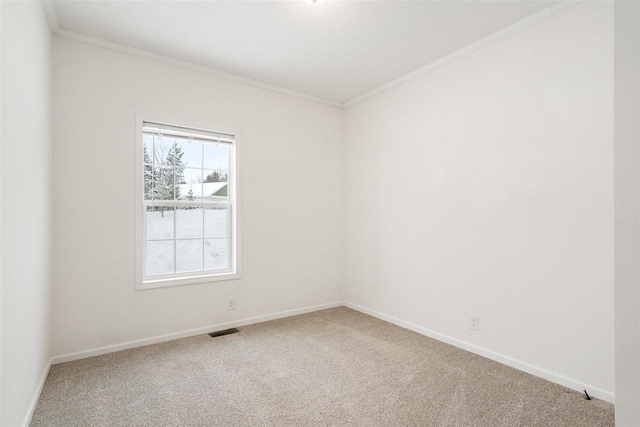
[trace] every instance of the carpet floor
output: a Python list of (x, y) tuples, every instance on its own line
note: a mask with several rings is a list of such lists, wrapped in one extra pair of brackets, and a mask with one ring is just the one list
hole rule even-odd
[(580, 393), (344, 307), (340, 307), (239, 328), (240, 333), (214, 338), (202, 335), (52, 366), (30, 426), (311, 426), (334, 425), (395, 426), (614, 426), (614, 406), (597, 398), (587, 402)]

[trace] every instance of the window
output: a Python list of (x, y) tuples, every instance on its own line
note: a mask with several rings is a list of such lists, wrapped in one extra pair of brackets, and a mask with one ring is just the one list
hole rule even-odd
[(237, 241), (237, 175), (236, 152), (237, 144), (235, 135), (139, 120), (138, 133), (137, 211), (138, 273), (137, 289), (142, 289), (238, 278)]

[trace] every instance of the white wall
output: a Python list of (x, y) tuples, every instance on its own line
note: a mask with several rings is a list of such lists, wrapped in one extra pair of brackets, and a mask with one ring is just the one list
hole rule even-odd
[(52, 192), (51, 178), (52, 126), (52, 83), (51, 34), (42, 1), (2, 2), (2, 26), (1, 47), (2, 125), (1, 186), (2, 203), (1, 222), (2, 364), (2, 395), (0, 424), (4, 426), (21, 425), (25, 420), (50, 358), (50, 325), (52, 276), (51, 272)]
[[(593, 394), (611, 399), (614, 389), (613, 283), (613, 17), (611, 4), (583, 2), (460, 59), (346, 110), (345, 282), (348, 301), (523, 363), (577, 386), (584, 384)], [(480, 332), (469, 330), (470, 314), (480, 316)]]
[[(54, 43), (54, 239), (55, 243), (54, 352), (57, 356), (191, 329), (340, 300), (338, 286), (340, 190), (339, 161), (342, 123), (340, 110), (102, 48), (56, 37)], [(242, 193), (242, 276), (240, 280), (139, 291), (135, 290), (134, 257), (134, 154), (136, 112), (171, 120), (214, 124), (241, 131)], [(226, 311), (228, 297), (236, 297), (237, 310)]]
[[(2, 414), (3, 400), (3, 370), (2, 365), (3, 355), (3, 351), (2, 316), (3, 309), (2, 298), (2, 260), (2, 197), (2, 174), (0, 168), (0, 424), (3, 418)], [(2, 143), (3, 139), (2, 124), (3, 117), (2, 110), (3, 103), (2, 98), (2, 48), (2, 14), (3, 6), (1, 1), (0, 3), (0, 165), (2, 165)]]
[(640, 81), (640, 4), (636, 1), (620, 0), (615, 2), (615, 142), (614, 146), (615, 158), (615, 294), (616, 396), (616, 424), (623, 426), (640, 426)]

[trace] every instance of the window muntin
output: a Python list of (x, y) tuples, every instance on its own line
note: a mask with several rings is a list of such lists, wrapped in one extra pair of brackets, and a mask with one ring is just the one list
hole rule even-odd
[(194, 277), (205, 277), (233, 273), (235, 264), (234, 255), (234, 213), (235, 139), (234, 135), (191, 129), (143, 121), (142, 126), (142, 209), (143, 233), (142, 244), (142, 283)]

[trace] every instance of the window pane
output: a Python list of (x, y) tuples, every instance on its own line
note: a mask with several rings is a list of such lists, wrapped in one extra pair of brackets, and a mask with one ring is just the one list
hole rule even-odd
[(228, 182), (228, 172), (225, 170), (217, 170), (205, 169), (203, 172), (204, 177), (203, 181), (206, 183)]
[(152, 200), (154, 196), (154, 181), (153, 173), (154, 169), (153, 164), (153, 156), (154, 152), (153, 141), (153, 136), (149, 134), (143, 134), (143, 142), (144, 146), (143, 155), (144, 183), (144, 196), (145, 200)]
[(179, 139), (176, 139), (176, 165), (181, 165), (185, 167), (198, 168), (202, 168), (202, 154), (203, 147), (201, 142), (197, 142)]
[(160, 276), (178, 278), (201, 275), (203, 271), (212, 274), (228, 272), (236, 260), (231, 259), (231, 249), (235, 243), (231, 241), (232, 220), (231, 191), (235, 188), (230, 180), (234, 171), (230, 161), (234, 153), (234, 145), (190, 139), (191, 130), (180, 127), (173, 127), (145, 122), (142, 138), (143, 150), (143, 213), (145, 220), (143, 262), (145, 277), (151, 278)]
[(174, 241), (147, 241), (146, 266), (146, 275), (149, 276), (174, 273)]
[(204, 169), (214, 169), (225, 170), (225, 171), (229, 169), (229, 150), (227, 145), (223, 144), (205, 143), (204, 146)]
[(202, 200), (202, 169), (185, 168), (183, 172), (183, 177), (182, 181), (178, 181), (177, 198), (183, 200)]
[(153, 165), (144, 163), (143, 167), (144, 171), (144, 200), (152, 200), (155, 195), (154, 178)]
[(199, 207), (195, 208), (188, 207), (184, 208), (176, 208), (176, 239), (193, 238), (203, 238), (203, 209)]
[(154, 175), (154, 198), (157, 200), (174, 200), (175, 183), (177, 182), (173, 166), (165, 164), (155, 168)]
[(228, 172), (223, 171), (204, 170), (205, 179), (203, 185), (203, 200), (208, 201), (227, 201), (228, 197)]
[(153, 162), (153, 136), (149, 134), (143, 134), (144, 153), (143, 158), (144, 156), (143, 162), (146, 164), (152, 164)]
[(219, 239), (205, 239), (204, 244), (204, 270), (210, 270), (224, 269), (228, 268), (228, 240), (224, 237)]
[(202, 271), (203, 267), (203, 239), (194, 239), (192, 240), (176, 240), (176, 272), (198, 271)]
[(169, 158), (169, 152), (173, 150), (174, 143), (173, 139), (168, 138), (157, 135), (152, 135), (154, 149), (153, 151), (154, 155), (153, 162), (156, 166), (156, 167), (170, 163)]
[(174, 238), (174, 208), (170, 207), (153, 207), (149, 206), (146, 211), (147, 235), (147, 240), (172, 239)]
[(179, 190), (178, 184), (184, 180), (184, 167), (182, 159), (183, 153), (176, 144), (176, 140), (172, 138), (163, 136), (156, 136), (154, 142), (156, 157), (154, 165), (155, 167), (155, 199), (162, 200), (174, 200), (176, 191)]
[(229, 217), (227, 208), (205, 208), (204, 213), (204, 219), (205, 223), (204, 230), (204, 238), (217, 238), (228, 237), (228, 225)]

